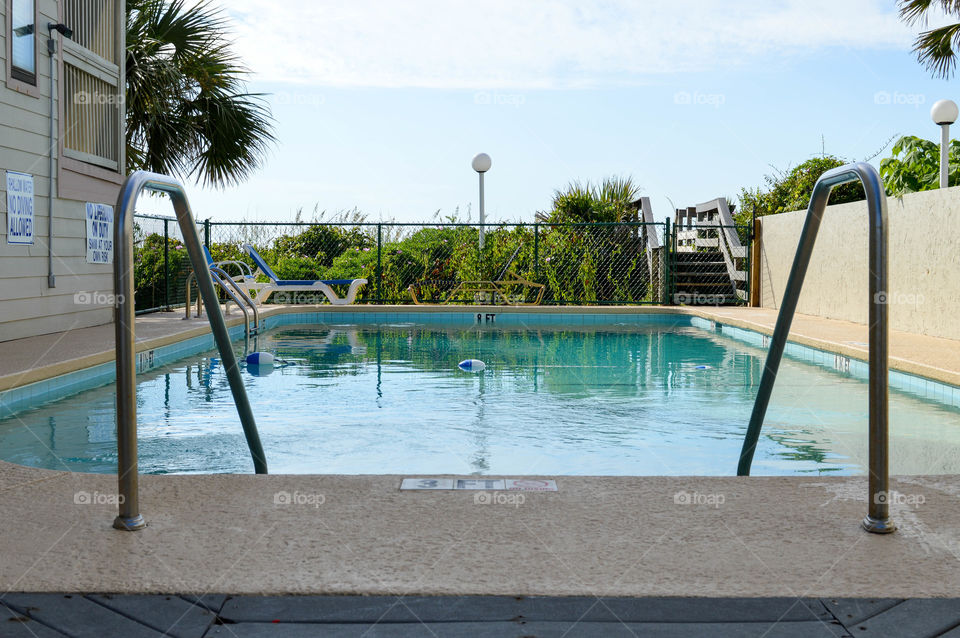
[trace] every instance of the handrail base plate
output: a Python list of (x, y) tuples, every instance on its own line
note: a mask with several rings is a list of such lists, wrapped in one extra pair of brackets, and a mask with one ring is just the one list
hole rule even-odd
[(145, 519), (139, 514), (136, 516), (131, 518), (128, 518), (117, 516), (112, 526), (116, 529), (126, 531), (139, 531), (147, 526)]
[(869, 515), (864, 518), (861, 524), (864, 530), (871, 533), (880, 534), (888, 534), (896, 531), (896, 526), (889, 518), (885, 519), (876, 519)]

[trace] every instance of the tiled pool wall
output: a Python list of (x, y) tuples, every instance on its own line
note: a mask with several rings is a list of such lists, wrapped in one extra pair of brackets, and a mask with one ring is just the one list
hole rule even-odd
[[(862, 380), (869, 380), (869, 364), (865, 361), (849, 357), (845, 355), (818, 349), (788, 341), (784, 350), (784, 356), (830, 370)], [(925, 399), (954, 407), (960, 408), (960, 388), (930, 379), (890, 369), (888, 383), (891, 388)], [(712, 331), (730, 338), (765, 350), (769, 348), (771, 337), (754, 331), (727, 325), (697, 317), (692, 317), (691, 325), (704, 330)]]
[[(483, 325), (491, 327), (560, 326), (576, 327), (642, 325), (690, 326), (716, 333), (765, 350), (769, 345), (770, 336), (690, 315), (645, 313), (634, 314), (606, 313), (456, 312), (304, 312), (272, 315), (262, 321), (264, 329), (297, 324), (335, 325), (340, 324), (368, 324)], [(115, 362), (106, 363), (9, 390), (0, 392), (0, 418), (5, 418), (19, 411), (37, 404), (58, 399), (109, 383), (115, 378)], [(865, 380), (869, 378), (868, 364), (860, 360), (794, 343), (787, 343), (784, 354), (789, 357)], [(176, 343), (139, 352), (137, 356), (137, 372), (143, 372), (215, 347), (213, 336), (208, 333)], [(898, 371), (891, 371), (889, 383), (891, 387), (919, 397), (960, 408), (960, 388)], [(229, 328), (231, 339), (236, 340), (243, 338), (243, 325)]]

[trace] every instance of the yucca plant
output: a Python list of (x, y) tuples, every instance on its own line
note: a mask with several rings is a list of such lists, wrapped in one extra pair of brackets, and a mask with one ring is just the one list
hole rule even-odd
[(641, 188), (636, 185), (631, 177), (614, 176), (606, 178), (599, 184), (577, 180), (570, 182), (566, 188), (554, 192), (551, 212), (547, 218), (550, 222), (569, 222), (584, 223), (625, 221), (631, 209), (630, 204), (637, 199)]
[(246, 92), (245, 81), (248, 73), (230, 47), (227, 16), (208, 0), (187, 4), (182, 0), (127, 0), (126, 103), (127, 171), (140, 169), (196, 179), (206, 185), (222, 187), (242, 182), (262, 163), (269, 147), (275, 141), (271, 114), (261, 95)]

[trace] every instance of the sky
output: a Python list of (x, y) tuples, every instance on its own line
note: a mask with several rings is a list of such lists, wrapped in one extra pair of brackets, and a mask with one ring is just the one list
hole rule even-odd
[(935, 79), (917, 62), (910, 45), (922, 26), (900, 23), (893, 0), (792, 1), (486, 0), (481, 3), (456, 0), (333, 0), (221, 0), (232, 21), (234, 48), (250, 70), (249, 90), (263, 94), (273, 113), (278, 141), (261, 168), (242, 185), (219, 190), (194, 186), (189, 194), (198, 219), (282, 221), (326, 210), (326, 217), (357, 208), (371, 221), (419, 222), (456, 216), (477, 220), (478, 178), (470, 162), (479, 151), (492, 156), (492, 168), (485, 178), (487, 221), (532, 221), (536, 212), (548, 210), (553, 192), (574, 180), (598, 181), (609, 176), (631, 176), (651, 200), (657, 220), (670, 216), (672, 210), (724, 196), (735, 200), (741, 188), (763, 185), (764, 176), (824, 152), (854, 161), (887, 157), (891, 139), (904, 133), (940, 140), (928, 110), (938, 98), (960, 99), (957, 81)]

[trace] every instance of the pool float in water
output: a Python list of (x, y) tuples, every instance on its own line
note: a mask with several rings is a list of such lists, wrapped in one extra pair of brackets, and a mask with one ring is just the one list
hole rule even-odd
[(460, 369), (469, 372), (481, 372), (486, 368), (486, 364), (482, 361), (474, 359), (469, 359), (459, 363), (458, 366)]

